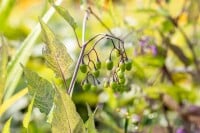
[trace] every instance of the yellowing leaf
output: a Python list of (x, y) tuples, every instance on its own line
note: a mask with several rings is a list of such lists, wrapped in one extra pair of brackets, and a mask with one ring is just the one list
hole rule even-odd
[(54, 7), (59, 14), (68, 22), (73, 29), (76, 29), (77, 25), (75, 22), (73, 18), (69, 13), (69, 12), (60, 6), (53, 5), (55, 6)]
[(65, 91), (60, 89), (61, 88), (56, 88), (55, 106), (54, 110), (54, 114), (52, 124), (52, 132), (55, 133), (83, 133), (87, 132), (85, 130), (84, 124), (81, 118), (77, 112), (74, 104), (70, 97)]
[(31, 101), (31, 102), (28, 107), (28, 110), (24, 117), (23, 121), (23, 125), (25, 128), (29, 128), (28, 127), (30, 120), (32, 111), (35, 98), (35, 94), (34, 96)]
[(29, 95), (34, 96), (35, 94), (35, 98), (34, 107), (35, 107), (39, 108), (41, 112), (46, 114), (47, 115), (50, 111), (53, 105), (53, 102), (55, 91), (53, 87), (50, 82), (45, 79), (44, 79), (41, 77), (36, 73), (27, 69), (28, 68), (24, 68), (24, 73), (26, 80), (28, 84)]
[(22, 97), (28, 93), (28, 88), (25, 88), (21, 90), (14, 95), (4, 102), (3, 103), (0, 107), (0, 118), (4, 113), (4, 112), (16, 102)]
[(10, 133), (10, 127), (12, 119), (12, 117), (8, 120), (7, 121), (4, 126), (2, 132), (3, 133)]
[(66, 47), (58, 40), (56, 38), (54, 34), (51, 30), (46, 24), (41, 21), (40, 22), (42, 28), (44, 41), (46, 44), (44, 51), (43, 49), (43, 54), (46, 60), (48, 67), (50, 67), (56, 74), (56, 75), (60, 77), (64, 80), (66, 80), (71, 75), (69, 69), (70, 65), (72, 64), (72, 60), (70, 56), (67, 52)]
[(1, 104), (4, 92), (5, 84), (6, 80), (7, 68), (6, 70), (8, 60), (7, 47), (7, 46), (4, 41), (3, 38), (4, 37), (1, 37), (1, 41), (2, 45), (0, 48), (0, 106)]

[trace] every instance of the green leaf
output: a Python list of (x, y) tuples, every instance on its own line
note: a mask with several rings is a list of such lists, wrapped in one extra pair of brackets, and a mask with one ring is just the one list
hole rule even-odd
[(44, 22), (40, 21), (41, 26), (43, 35), (44, 41), (46, 45), (44, 51), (43, 49), (43, 54), (46, 60), (47, 64), (47, 66), (51, 68), (56, 74), (58, 76), (62, 78), (63, 78), (64, 82), (67, 78), (69, 78), (71, 72), (70, 72), (69, 68), (72, 63), (72, 60), (70, 56), (67, 52), (66, 47), (56, 38), (54, 34), (51, 30)]
[(69, 95), (63, 90), (59, 88), (56, 88), (55, 106), (54, 110), (54, 114), (52, 124), (52, 132), (55, 133), (83, 133), (87, 132), (85, 130), (84, 124), (80, 116), (77, 112), (74, 104)]
[(7, 121), (4, 126), (2, 132), (3, 133), (10, 133), (10, 127), (12, 119), (12, 117), (8, 120)]
[[(8, 66), (8, 71), (6, 83), (6, 93), (4, 97), (4, 100), (7, 100), (13, 93), (14, 92), (17, 85), (21, 76), (23, 71), (20, 65), (20, 63), (22, 64), (26, 64), (31, 54), (31, 52), (35, 43), (35, 42), (39, 36), (41, 29), (39, 24), (37, 24), (35, 28), (32, 31), (22, 43), (20, 48), (18, 50), (16, 54), (17, 55), (14, 55), (11, 61)], [(54, 13), (55, 11), (53, 7), (51, 7), (44, 15), (42, 18), (44, 22), (48, 22), (51, 17)], [(56, 4), (62, 4), (60, 3), (64, 0), (58, 0)]]
[(97, 133), (97, 131), (95, 127), (94, 118), (94, 114), (95, 116), (96, 108), (93, 114), (88, 104), (87, 105), (88, 115), (89, 117), (85, 124), (85, 126), (87, 130), (88, 133)]
[(54, 5), (54, 7), (59, 14), (67, 21), (74, 30), (77, 28), (77, 25), (73, 18), (66, 9), (62, 8), (64, 7)]
[(188, 57), (186, 56), (181, 48), (181, 47), (175, 45), (170, 43), (169, 41), (167, 44), (174, 54), (178, 57), (181, 62), (182, 60), (182, 64), (183, 62), (185, 66), (191, 65), (189, 64), (191, 63)]
[(4, 41), (3, 37), (1, 37), (1, 42), (2, 46), (0, 48), (0, 106), (1, 104), (4, 92), (6, 80), (7, 68), (6, 69), (8, 60), (7, 46)]
[(11, 11), (14, 6), (14, 5), (16, 1), (17, 0), (3, 0), (1, 1), (0, 10), (0, 23), (1, 21), (0, 27), (1, 31), (2, 29), (5, 30), (5, 26), (7, 18), (8, 18)]
[(27, 69), (28, 68), (24, 68), (24, 73), (26, 80), (28, 84), (29, 95), (34, 96), (35, 94), (35, 98), (34, 107), (35, 107), (39, 108), (41, 112), (46, 114), (47, 115), (50, 111), (53, 105), (53, 98), (54, 100), (55, 91), (51, 83), (45, 79), (44, 79), (41, 77), (36, 73)]
[(31, 115), (33, 108), (34, 101), (35, 99), (35, 94), (34, 96), (31, 101), (31, 102), (28, 107), (28, 110), (24, 117), (23, 121), (23, 125), (27, 130), (28, 128), (28, 126), (30, 121)]

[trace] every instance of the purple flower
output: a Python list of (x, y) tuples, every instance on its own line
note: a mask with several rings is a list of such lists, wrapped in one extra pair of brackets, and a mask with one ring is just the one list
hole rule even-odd
[(187, 132), (183, 127), (179, 127), (176, 131), (176, 133), (187, 133)]
[(156, 56), (157, 54), (157, 47), (155, 45), (151, 45), (150, 48), (153, 55)]
[(144, 46), (148, 45), (149, 41), (149, 37), (143, 37), (140, 41), (139, 40), (141, 47), (146, 47)]

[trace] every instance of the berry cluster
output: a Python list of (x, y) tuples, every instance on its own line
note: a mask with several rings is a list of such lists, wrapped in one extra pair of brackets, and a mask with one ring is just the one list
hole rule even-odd
[[(113, 38), (106, 38), (109, 39), (112, 43), (112, 49), (108, 58), (105, 63), (106, 64), (106, 68), (109, 72), (108, 80), (106, 82), (105, 80), (104, 86), (105, 88), (110, 87), (114, 90), (117, 91), (123, 91), (125, 87), (126, 82), (125, 71), (130, 71), (132, 67), (132, 61), (129, 59), (128, 59), (124, 46), (124, 44), (119, 38), (116, 44)], [(86, 75), (85, 79), (82, 81), (82, 85), (84, 90), (97, 90), (98, 87), (96, 86), (101, 83), (100, 82), (98, 79), (100, 75), (100, 70), (102, 66), (102, 64), (100, 60), (96, 50), (95, 47), (99, 41), (97, 41), (90, 50), (86, 53), (84, 55), (81, 61), (80, 67), (80, 71)], [(90, 58), (90, 54), (93, 52), (94, 52), (96, 56), (96, 60), (95, 61)], [(117, 61), (114, 61), (114, 59), (112, 59), (112, 56), (117, 57)], [(93, 80), (93, 82), (90, 81), (91, 77)], [(87, 57), (87, 61), (85, 61), (86, 59)]]

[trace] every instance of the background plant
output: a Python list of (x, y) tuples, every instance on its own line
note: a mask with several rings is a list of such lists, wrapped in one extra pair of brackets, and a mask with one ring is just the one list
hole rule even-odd
[[(80, 28), (79, 17), (73, 16), (77, 22), (77, 26), (73, 26), (73, 22), (69, 15), (65, 17), (73, 29), (64, 24), (67, 30), (59, 30), (59, 25), (55, 25), (57, 32), (61, 36), (68, 34), (74, 38), (74, 45), (77, 40), (82, 40), (81, 44), (77, 42), (80, 47), (89, 39), (96, 34), (107, 31), (109, 33), (102, 35), (98, 35), (104, 37), (102, 41), (95, 45), (95, 40), (88, 44), (84, 58), (80, 58), (80, 65), (87, 64), (81, 69), (87, 69), (89, 73), (78, 73), (73, 96), (73, 100), (77, 106), (77, 110), (81, 116), (84, 122), (88, 119), (85, 103), (89, 103), (92, 108), (96, 108), (96, 105), (100, 103), (99, 110), (92, 116), (90, 112), (89, 122), (95, 116), (96, 126), (99, 132), (109, 132), (113, 131), (118, 132), (150, 131), (154, 132), (160, 129), (164, 132), (178, 132), (182, 131), (193, 132), (198, 131), (198, 93), (199, 83), (198, 85), (199, 73), (198, 53), (199, 23), (199, 2), (194, 0), (190, 1), (180, 1), (180, 7), (173, 1), (150, 1), (146, 0), (141, 4), (135, 1), (125, 2), (127, 1), (119, 1), (115, 2), (109, 1), (101, 1), (89, 2), (90, 9), (86, 3), (81, 4), (86, 11), (83, 21), (83, 28)], [(47, 88), (53, 88), (52, 95), (60, 95), (60, 88), (68, 88), (70, 85), (71, 78), (68, 79), (53, 69), (59, 78), (54, 78), (53, 72), (46, 68), (42, 63), (44, 58), (32, 56), (28, 63), (27, 67), (36, 71), (49, 81), (44, 80), (45, 84), (49, 84)], [(124, 78), (118, 68), (122, 64), (120, 60), (123, 56), (117, 57), (122, 50), (118, 46), (118, 42), (124, 43), (126, 54), (133, 61), (133, 65), (131, 71), (125, 71), (126, 76)], [(109, 87), (106, 81), (114, 82), (115, 88), (119, 80), (121, 76), (121, 83), (125, 79), (124, 91), (114, 90)], [(13, 89), (20, 90), (13, 97), (17, 99), (27, 93), (27, 89), (21, 89), (25, 86), (23, 82)], [(38, 123), (34, 116), (29, 126), (29, 131), (39, 129), (33, 124)], [(28, 110), (32, 110), (31, 105), (37, 105), (37, 95), (32, 94), (33, 97), (30, 106)], [(69, 52), (75, 61), (80, 49), (78, 47), (76, 52)], [(84, 91), (82, 89), (86, 82), (94, 85), (91, 88), (87, 86)], [(4, 117), (0, 120), (4, 122), (9, 118), (9, 114), (4, 114)], [(104, 39), (109, 36), (116, 37), (123, 41), (118, 41), (115, 39)], [(44, 129), (49, 130), (50, 126), (43, 121)], [(5, 52), (1, 52), (4, 58), (4, 64), (7, 59)], [(67, 100), (66, 96), (59, 96), (63, 98), (55, 100), (58, 101), (63, 99)], [(46, 56), (51, 53), (46, 48)], [(97, 69), (97, 67), (100, 61), (101, 69)], [(40, 79), (39, 75), (35, 75), (36, 79)], [(28, 68), (26, 72), (33, 73)], [(16, 117), (11, 123), (16, 123)], [(26, 129), (28, 122), (24, 122)], [(53, 22), (48, 25), (53, 27)], [(44, 57), (49, 60), (49, 55)], [(51, 61), (50, 63), (55, 63), (58, 61)], [(108, 58), (107, 63), (109, 67), (105, 66)], [(59, 24), (64, 20), (59, 20)], [(47, 62), (48, 66), (53, 67)], [(94, 51), (97, 51), (97, 57)], [(37, 64), (35, 68), (33, 64)], [(49, 37), (50, 41), (53, 38)], [(69, 50), (69, 45), (66, 46)], [(62, 107), (65, 107), (64, 102)], [(62, 16), (62, 9), (60, 13)], [(82, 24), (82, 17), (80, 21)], [(111, 61), (109, 59), (111, 54)], [(114, 65), (112, 67), (112, 60)], [(19, 67), (22, 68), (18, 62)], [(100, 22), (98, 27), (98, 21)]]

